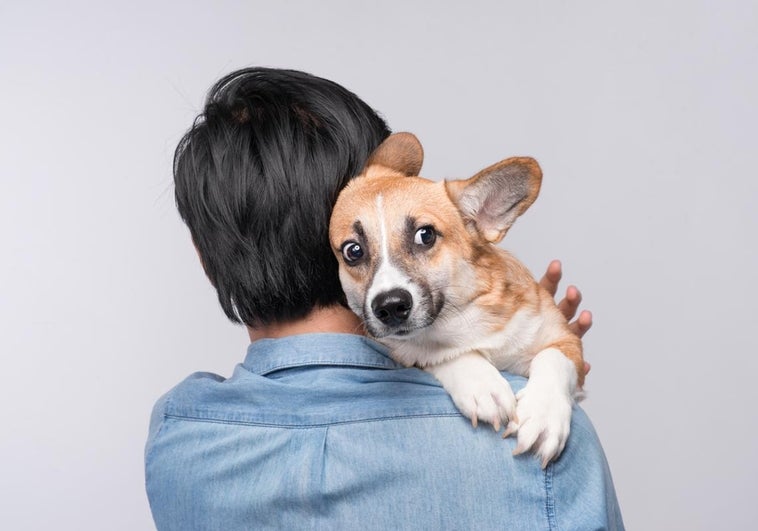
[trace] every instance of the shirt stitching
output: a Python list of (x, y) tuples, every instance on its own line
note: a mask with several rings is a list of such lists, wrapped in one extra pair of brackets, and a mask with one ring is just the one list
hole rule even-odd
[(312, 366), (351, 366), (365, 368), (371, 368), (389, 370), (400, 368), (398, 365), (372, 363), (353, 361), (343, 361), (345, 362), (326, 360), (315, 360), (306, 362), (301, 361), (282, 363), (275, 365), (264, 367), (255, 367), (243, 366), (249, 371), (264, 376), (276, 371), (293, 368)]
[(544, 473), (545, 499), (545, 507), (549, 530), (553, 531), (558, 529), (556, 522), (555, 511), (555, 503), (553, 489), (553, 464), (550, 462)]
[(373, 422), (391, 421), (399, 419), (461, 417), (459, 413), (435, 413), (431, 414), (402, 414), (360, 419), (304, 424), (281, 424), (268, 422), (227, 419), (218, 419), (175, 414), (167, 414), (163, 417), (181, 421), (198, 422), (202, 422), (214, 424), (243, 425), (272, 428), (291, 429), (301, 429), (322, 428), (331, 426)]

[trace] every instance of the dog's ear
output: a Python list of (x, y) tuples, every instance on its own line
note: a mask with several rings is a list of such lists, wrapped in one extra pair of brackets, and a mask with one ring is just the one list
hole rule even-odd
[(473, 221), (478, 231), (491, 243), (498, 243), (518, 217), (525, 212), (538, 196), (542, 177), (541, 169), (534, 159), (527, 157), (514, 157), (502, 161), (483, 170), (468, 180), (446, 182), (447, 192), (452, 201), (456, 204), (467, 220)]
[(394, 133), (383, 141), (370, 156), (365, 168), (364, 173), (368, 173), (372, 166), (382, 166), (407, 176), (418, 176), (423, 163), (423, 149), (419, 141), (414, 134), (406, 133)]

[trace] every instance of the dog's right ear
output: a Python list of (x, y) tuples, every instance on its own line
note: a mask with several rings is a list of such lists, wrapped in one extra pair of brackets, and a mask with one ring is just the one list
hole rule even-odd
[(407, 176), (418, 176), (423, 163), (423, 149), (418, 139), (411, 133), (404, 132), (392, 134), (379, 145), (369, 158), (364, 169), (364, 175), (369, 175), (377, 171), (381, 171), (381, 168), (371, 168), (379, 166)]
[(489, 242), (496, 243), (501, 240), (518, 217), (525, 212), (538, 196), (542, 178), (542, 172), (536, 160), (528, 157), (514, 157), (502, 161), (483, 170), (468, 180), (450, 181), (445, 182), (448, 194), (467, 220), (473, 223), (478, 231)]

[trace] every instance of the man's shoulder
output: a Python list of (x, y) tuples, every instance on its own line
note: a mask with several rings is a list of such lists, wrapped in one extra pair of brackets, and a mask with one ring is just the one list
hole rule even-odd
[[(605, 460), (589, 419), (579, 407), (574, 410), (571, 438), (562, 457), (543, 471), (533, 455), (511, 456), (515, 443), (482, 426), (475, 430), (457, 411), (445, 392), (428, 373), (414, 369), (380, 369), (327, 366), (285, 369), (262, 377), (240, 366), (228, 380), (209, 373), (192, 374), (157, 402), (146, 459), (148, 491), (157, 521), (169, 522), (196, 509), (193, 519), (219, 517), (220, 491), (213, 486), (220, 476), (247, 500), (257, 500), (252, 506), (242, 505), (224, 519), (254, 512), (256, 520), (289, 523), (293, 528), (307, 526), (314, 514), (329, 515), (328, 522), (364, 524), (370, 516), (370, 527), (385, 528), (404, 522), (418, 527), (480, 521), (484, 528), (494, 527), (508, 514), (510, 527), (528, 529), (552, 521), (562, 528), (573, 519), (592, 525), (615, 521), (617, 506)], [(301, 492), (316, 507), (302, 515), (298, 505), (283, 513), (275, 510), (292, 491)], [(426, 510), (407, 503), (407, 499), (425, 499)], [(520, 386), (524, 379), (506, 375), (514, 387)], [(591, 509), (577, 514), (576, 505)], [(245, 528), (242, 521), (228, 529)], [(183, 488), (183, 497), (170, 494)], [(376, 504), (377, 497), (388, 503)], [(342, 493), (334, 499), (331, 491)], [(446, 520), (434, 520), (444, 514)]]
[[(368, 367), (321, 366), (289, 368), (264, 376), (249, 372), (241, 363), (229, 378), (205, 371), (192, 373), (157, 399), (152, 411), (153, 418), (171, 418), (179, 420), (214, 422), (233, 421), (252, 424), (262, 423), (268, 426), (279, 423), (283, 427), (318, 426), (337, 423), (381, 420), (385, 417), (461, 416), (448, 394), (431, 374), (416, 368), (377, 369)], [(517, 392), (527, 380), (523, 377), (502, 373)]]
[[(489, 522), (481, 527), (498, 527), (504, 514), (514, 517), (528, 529), (552, 519), (560, 523), (589, 517), (577, 514), (573, 507), (594, 505), (591, 520), (611, 518), (616, 503), (604, 457), (587, 415), (577, 407), (573, 413), (572, 434), (562, 457), (543, 471), (533, 455), (511, 456), (515, 443), (484, 427), (473, 428), (432, 375), (419, 369), (398, 367), (377, 345), (353, 337), (310, 337), (256, 344), (228, 379), (209, 373), (193, 373), (161, 398), (154, 408), (145, 461), (149, 496), (157, 519), (169, 530), (179, 516), (191, 514), (194, 520), (219, 516), (217, 506), (226, 506), (228, 500), (219, 498), (225, 492), (239, 493), (246, 502), (238, 507), (239, 525), (230, 524), (224, 511), (225, 529), (245, 528), (248, 512), (260, 521), (280, 522), (285, 528), (312, 527), (314, 515), (324, 515), (324, 525), (373, 522), (376, 528), (397, 527), (398, 522), (441, 527), (473, 521)], [(284, 504), (292, 510), (282, 513), (282, 501), (296, 491), (312, 504)], [(525, 384), (525, 378), (504, 374), (516, 392)], [(427, 499), (427, 510), (418, 510), (408, 499)], [(221, 476), (233, 488), (220, 490), (214, 486)], [(177, 488), (183, 489), (183, 496), (176, 497)], [(448, 520), (434, 520), (445, 513)]]
[(368, 367), (322, 365), (286, 368), (264, 375), (253, 373), (240, 364), (229, 378), (206, 372), (193, 373), (171, 389), (158, 400), (153, 409), (153, 419), (168, 418), (188, 421), (223, 422), (296, 428), (404, 417), (460, 415), (448, 395), (430, 374), (414, 368), (394, 369), (379, 369)]

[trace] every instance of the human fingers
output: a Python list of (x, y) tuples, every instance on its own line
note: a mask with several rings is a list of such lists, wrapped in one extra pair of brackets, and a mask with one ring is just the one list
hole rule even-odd
[(591, 312), (587, 310), (583, 310), (579, 315), (579, 317), (568, 325), (570, 330), (576, 335), (581, 338), (585, 335), (588, 330), (592, 327), (593, 323), (593, 317)]
[(575, 316), (582, 299), (581, 293), (576, 286), (571, 285), (567, 288), (565, 297), (558, 303), (558, 307), (562, 314), (563, 314), (567, 321), (569, 321)]
[(552, 260), (539, 283), (545, 289), (554, 297), (557, 291), (558, 285), (562, 277), (562, 263), (558, 260)]

